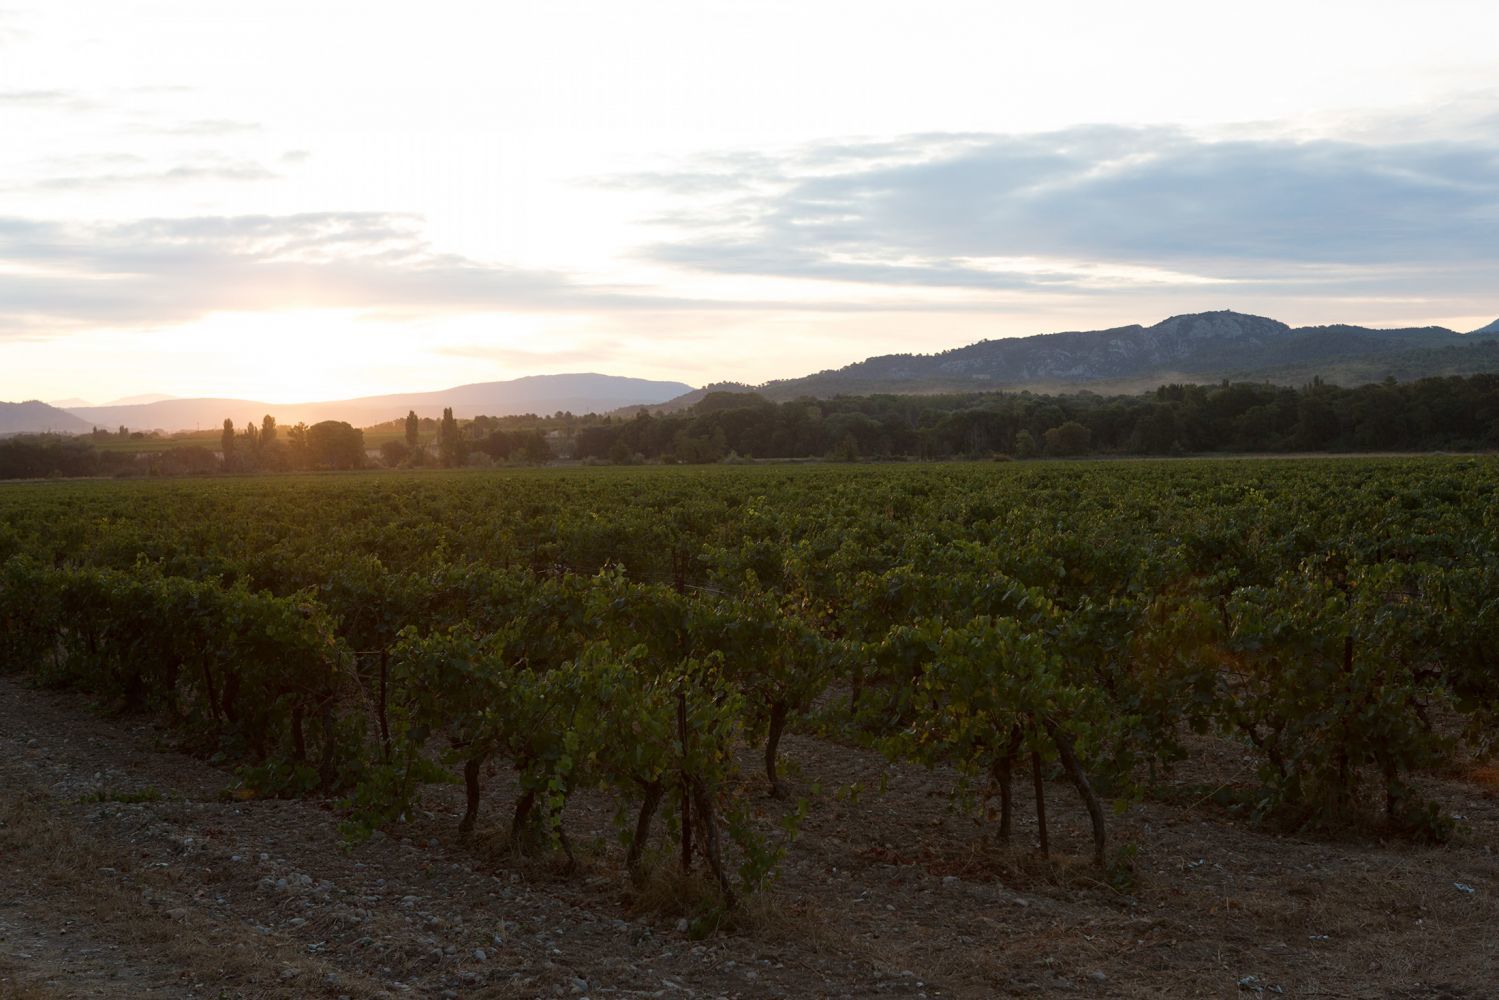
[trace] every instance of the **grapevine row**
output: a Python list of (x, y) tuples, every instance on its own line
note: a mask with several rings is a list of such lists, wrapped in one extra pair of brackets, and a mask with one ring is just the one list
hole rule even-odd
[[(996, 836), (1013, 836), (1017, 774), (1029, 766), (1041, 848), (1046, 851), (1045, 779), (1063, 778), (1085, 803), (1097, 862), (1107, 861), (1106, 799), (1139, 795), (1208, 734), (1241, 742), (1260, 764), (1247, 807), (1308, 826), (1365, 819), (1416, 837), (1443, 837), (1451, 821), (1418, 793), (1416, 775), (1486, 746), (1499, 686), (1499, 520), (1492, 464), (1472, 461), (772, 470), (347, 478), (171, 484), (95, 484), (17, 489), (0, 500), (0, 664), (46, 682), (82, 688), (125, 709), (161, 712), (195, 745), (238, 759), (259, 791), (342, 793), (355, 836), (399, 819), (433, 780), (464, 783), (464, 834), (475, 828), (489, 771), (512, 767), (511, 841), (550, 843), (571, 857), (565, 807), (579, 790), (604, 791), (619, 805), (625, 869), (640, 880), (655, 853), (703, 860), (727, 899), (762, 884), (789, 838), (756, 818), (756, 796), (787, 793), (778, 747), (788, 729), (871, 746), (895, 759), (951, 768), (1000, 800)], [(749, 744), (763, 761), (763, 780), (743, 766)]]

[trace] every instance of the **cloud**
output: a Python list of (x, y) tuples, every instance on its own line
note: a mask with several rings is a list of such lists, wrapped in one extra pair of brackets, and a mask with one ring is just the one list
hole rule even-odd
[(157, 134), (179, 136), (214, 136), (242, 134), (260, 131), (262, 127), (260, 123), (227, 119), (197, 119), (184, 122), (160, 125), (144, 126), (141, 130)]
[(21, 42), (29, 37), (29, 33), (20, 27), (21, 15), (18, 11), (6, 9), (0, 9), (0, 48)]
[[(636, 248), (637, 256), (670, 269), (647, 272), (656, 285), (590, 284), (561, 272), (505, 265), (440, 251), (427, 241), (421, 217), (385, 211), (157, 218), (87, 223), (0, 216), (0, 337), (45, 336), (51, 331), (176, 325), (214, 313), (338, 307), (389, 320), (506, 312), (588, 312), (619, 328), (641, 322), (722, 330), (729, 317), (776, 313), (1038, 313), (1090, 301), (1114, 313), (1234, 306), (1280, 314), (1282, 303), (1342, 303), (1371, 315), (1477, 316), (1491, 312), (1499, 243), (1499, 142), (1486, 138), (1377, 143), (1254, 136), (1209, 141), (1176, 128), (1091, 127), (1034, 135), (926, 135), (827, 143), (781, 152), (724, 153), (686, 163), (681, 171), (608, 178), (607, 185), (666, 193), (668, 208), (656, 219), (671, 238)], [(44, 184), (54, 187), (266, 179), (275, 173), (256, 163), (209, 159), (161, 169), (119, 158), (59, 163)]]
[(426, 312), (549, 307), (587, 293), (550, 274), (484, 264), (432, 250), (421, 236), (419, 218), (385, 213), (316, 213), (303, 215), (176, 218), (78, 225), (19, 218), (0, 218), (0, 336), (37, 335), (45, 332), (94, 326), (169, 325), (193, 320), (212, 312), (313, 308), (416, 310)]
[(694, 297), (660, 292), (653, 287), (582, 283), (563, 273), (486, 262), (434, 249), (426, 240), (420, 216), (380, 212), (328, 212), (291, 215), (209, 216), (78, 223), (0, 216), (0, 338), (42, 338), (79, 329), (162, 327), (189, 322), (216, 312), (274, 312), (281, 309), (353, 309), (380, 321), (406, 322), (446, 315), (512, 312), (609, 314), (615, 324), (631, 313), (660, 330), (671, 324), (668, 316), (688, 317), (695, 328), (720, 328), (728, 313), (905, 311), (973, 311), (988, 308), (981, 303), (827, 301), (763, 298)]
[(602, 337), (587, 337), (580, 343), (549, 350), (530, 350), (506, 345), (478, 344), (469, 343), (439, 346), (433, 349), (434, 354), (468, 360), (496, 362), (515, 367), (528, 368), (574, 364), (593, 364), (601, 358), (628, 356), (631, 345), (618, 338)]
[(1467, 140), (1371, 143), (1254, 138), (1207, 141), (1175, 128), (1089, 127), (1036, 135), (920, 136), (875, 143), (822, 144), (774, 158), (751, 152), (738, 166), (724, 155), (675, 174), (636, 175), (635, 184), (673, 194), (679, 206), (660, 219), (677, 237), (642, 250), (652, 260), (713, 272), (984, 289), (1069, 288), (1082, 291), (1148, 284), (1233, 282), (1304, 289), (1320, 282), (1344, 288), (1391, 277), (1492, 282), (1499, 244), (1499, 145), (1484, 131)]
[(277, 179), (280, 175), (256, 163), (249, 162), (213, 163), (185, 164), (163, 169), (100, 173), (59, 174), (16, 185), (18, 189), (35, 191), (80, 190), (194, 182), (253, 182)]
[(0, 91), (0, 108), (52, 110), (91, 110), (98, 106), (95, 102), (74, 91), (47, 89), (14, 89)]

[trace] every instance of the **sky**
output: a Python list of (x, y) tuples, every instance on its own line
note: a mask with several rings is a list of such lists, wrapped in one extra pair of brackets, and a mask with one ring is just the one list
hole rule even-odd
[(146, 393), (293, 401), (419, 390), (538, 374), (590, 371), (693, 383), (793, 377), (884, 353), (937, 351), (988, 338), (1155, 322), (1175, 314), (1228, 307), (1290, 322), (1476, 328), (1499, 318), (1499, 11), (1493, 0), (1012, 3), (724, 0), (514, 3), (171, 0), (0, 0), (0, 400), (109, 400)]

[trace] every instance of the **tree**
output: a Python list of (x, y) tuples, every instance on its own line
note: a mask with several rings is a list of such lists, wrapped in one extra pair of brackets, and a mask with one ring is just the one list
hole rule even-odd
[(496, 429), (489, 432), (487, 436), (475, 443), (474, 448), (495, 460), (502, 461), (510, 456), (512, 448), (512, 441), (506, 431)]
[(1017, 457), (1023, 459), (1034, 457), (1038, 451), (1038, 445), (1030, 431), (1026, 429), (1021, 429), (1015, 434), (1014, 443), (1014, 452)]
[(295, 469), (305, 469), (309, 466), (308, 427), (304, 422), (298, 422), (288, 431), (288, 464)]
[(858, 461), (860, 454), (857, 440), (851, 432), (843, 435), (841, 441), (829, 450), (826, 457), (831, 461), (850, 462)]
[(418, 446), (419, 424), (419, 420), (414, 410), (410, 410), (404, 421), (405, 438), (405, 442), (408, 448), (414, 449)]
[(234, 458), (236, 471), (253, 472), (259, 471), (261, 450), (259, 436), (259, 426), (251, 419), (245, 425), (236, 442)]
[(1341, 430), (1340, 419), (1328, 400), (1331, 394), (1319, 378), (1314, 378), (1313, 383), (1304, 389), (1298, 407), (1298, 420), (1293, 433), (1294, 441), (1298, 449), (1311, 450), (1326, 449), (1332, 445)]
[(1091, 443), (1091, 431), (1084, 425), (1076, 421), (1069, 421), (1047, 430), (1043, 436), (1047, 452), (1058, 455), (1078, 455), (1087, 451)]
[(196, 444), (182, 447), (170, 449), (150, 457), (148, 468), (151, 476), (166, 476), (211, 473), (218, 468), (218, 462), (212, 451)]
[(461, 466), (465, 459), (466, 445), (461, 436), (457, 422), (453, 415), (452, 407), (444, 408), (439, 430), (438, 451), (440, 465), (447, 467)]
[(291, 450), (287, 442), (279, 439), (266, 443), (262, 433), (262, 442), (257, 461), (259, 469), (266, 471), (285, 471), (292, 467)]
[(1137, 421), (1131, 443), (1134, 450), (1154, 454), (1169, 454), (1178, 443), (1175, 413), (1169, 404), (1155, 404), (1149, 412)]
[(317, 423), (306, 429), (306, 451), (309, 465), (316, 468), (355, 469), (363, 466), (365, 457), (363, 433), (346, 422), (329, 420)]
[(228, 470), (234, 467), (235, 437), (234, 425), (230, 418), (225, 418), (221, 438), (221, 447), (223, 458), (224, 468)]
[(410, 454), (410, 450), (403, 441), (390, 440), (383, 443), (380, 447), (381, 457), (387, 467), (394, 468), (402, 464)]
[(550, 460), (554, 455), (544, 433), (537, 430), (512, 433), (512, 455), (518, 455), (523, 461), (533, 464), (542, 464)]
[[(78, 439), (48, 435), (32, 437), (11, 437), (0, 439), (0, 479), (52, 476), (74, 476), (95, 475), (98, 470), (98, 453), (91, 444)], [(4, 529), (0, 527), (0, 550), (4, 549)], [(0, 627), (0, 635), (4, 635), (5, 629)], [(11, 627), (8, 621), (5, 628)]]
[(260, 434), (260, 443), (262, 447), (269, 445), (276, 440), (277, 428), (277, 423), (275, 418), (268, 414), (263, 417)]

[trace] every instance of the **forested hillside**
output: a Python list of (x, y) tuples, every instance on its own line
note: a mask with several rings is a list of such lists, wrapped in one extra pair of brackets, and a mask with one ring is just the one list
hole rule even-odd
[(1297, 390), (1268, 384), (1168, 385), (1146, 394), (1124, 396), (1011, 394), (881, 395), (775, 403), (755, 393), (717, 392), (684, 411), (610, 419), (578, 430), (574, 450), (577, 457), (627, 461), (632, 457), (713, 462), (730, 454), (758, 458), (942, 458), (1004, 455), (1025, 458), (1041, 455), (1308, 452), (1335, 450), (1467, 450), (1499, 447), (1499, 374), (1399, 382), (1391, 381), (1346, 390), (1317, 380)]
[(1133, 325), (1108, 330), (1068, 332), (989, 340), (929, 355), (899, 354), (876, 357), (835, 370), (767, 383), (759, 389), (770, 398), (784, 400), (806, 395), (944, 392), (1003, 389), (1055, 392), (1086, 388), (1101, 392), (1125, 392), (1167, 382), (1268, 381), (1281, 385), (1299, 385), (1315, 378), (1345, 386), (1392, 377), (1406, 379), (1499, 371), (1499, 342), (1488, 328), (1466, 335), (1439, 327), (1384, 329), (1339, 325), (1295, 328), (1272, 319), (1225, 310), (1175, 316), (1148, 327)]

